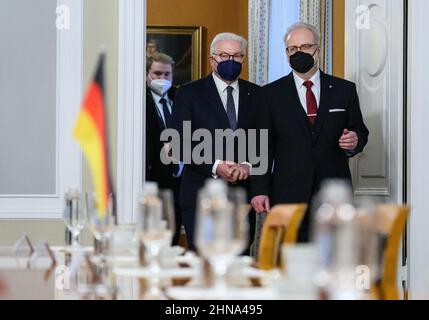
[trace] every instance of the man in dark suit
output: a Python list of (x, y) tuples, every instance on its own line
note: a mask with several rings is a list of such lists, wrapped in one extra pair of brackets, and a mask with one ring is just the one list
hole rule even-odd
[[(247, 41), (240, 36), (230, 33), (221, 33), (212, 40), (210, 62), (213, 72), (206, 78), (193, 82), (182, 87), (178, 90), (175, 99), (175, 107), (173, 113), (173, 127), (183, 136), (184, 121), (190, 121), (192, 133), (199, 129), (206, 129), (210, 134), (214, 143), (216, 129), (245, 129), (255, 128), (256, 123), (255, 114), (256, 107), (252, 102), (259, 87), (249, 82), (239, 79), (247, 47)], [(197, 164), (192, 160), (192, 164), (185, 164), (182, 178), (181, 195), (180, 200), (182, 208), (183, 223), (185, 228), (190, 249), (195, 250), (194, 236), (195, 214), (196, 203), (198, 191), (203, 187), (206, 180), (212, 178), (220, 178), (232, 184), (248, 188), (251, 165), (244, 161), (239, 163), (236, 152), (233, 159), (217, 158), (214, 148), (209, 163)], [(252, 235), (254, 228), (254, 215), (250, 214), (250, 232)]]
[[(310, 203), (314, 195), (319, 189), (322, 182), (326, 179), (339, 178), (352, 182), (348, 162), (349, 158), (362, 152), (367, 142), (369, 133), (363, 121), (355, 85), (351, 82), (328, 75), (319, 70), (318, 63), (320, 52), (320, 35), (313, 25), (298, 23), (290, 27), (285, 36), (286, 53), (293, 72), (287, 76), (264, 87), (258, 101), (258, 128), (269, 130), (268, 152), (270, 167), (264, 175), (252, 176), (252, 205), (257, 213), (269, 212), (270, 206), (282, 203)], [(309, 242), (309, 229), (311, 210), (309, 209), (305, 215), (298, 236), (300, 242)]]
[(169, 189), (173, 191), (175, 200), (175, 213), (176, 229), (173, 238), (173, 245), (179, 244), (180, 232), (182, 223), (179, 203), (180, 183), (181, 167), (173, 164), (167, 165), (163, 164), (160, 157), (161, 152), (163, 152), (164, 144), (160, 138), (161, 132), (166, 129), (171, 127), (171, 117), (173, 106), (173, 101), (175, 90), (172, 86), (172, 82), (174, 63), (173, 59), (168, 55), (161, 53), (154, 53), (147, 61), (147, 84), (148, 86), (146, 98), (146, 181), (157, 182), (160, 189)]

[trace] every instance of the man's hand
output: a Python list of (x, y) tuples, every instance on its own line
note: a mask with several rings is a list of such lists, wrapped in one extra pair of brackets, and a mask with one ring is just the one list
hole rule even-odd
[(343, 134), (339, 141), (339, 145), (341, 149), (348, 151), (352, 151), (355, 150), (358, 144), (358, 137), (355, 131), (349, 131), (348, 129), (344, 129)]
[(268, 196), (256, 196), (252, 198), (251, 203), (252, 206), (257, 214), (264, 213), (264, 212), (268, 213), (270, 210), (270, 201)]
[(235, 164), (235, 167), (236, 169), (233, 174), (232, 178), (233, 182), (242, 181), (244, 181), (248, 179), (250, 175), (250, 166), (246, 164), (242, 163), (244, 164)]
[(243, 181), (247, 180), (250, 176), (250, 166), (247, 164), (240, 164), (239, 166), (240, 170), (240, 174), (238, 179), (241, 181)]
[(235, 183), (240, 173), (240, 170), (237, 164), (233, 162), (226, 161), (222, 161), (217, 167), (216, 171), (216, 175), (222, 178), (228, 182), (231, 183)]
[(160, 157), (161, 161), (164, 165), (173, 164), (177, 164), (181, 161), (180, 160), (173, 157), (172, 150), (173, 150), (171, 144), (169, 143), (164, 143), (163, 148), (162, 146)]

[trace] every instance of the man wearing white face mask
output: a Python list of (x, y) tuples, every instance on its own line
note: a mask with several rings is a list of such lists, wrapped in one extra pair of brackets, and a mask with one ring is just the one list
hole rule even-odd
[(179, 242), (181, 223), (181, 215), (179, 203), (178, 204), (180, 186), (181, 166), (173, 165), (165, 165), (161, 162), (160, 155), (162, 149), (164, 145), (160, 140), (161, 132), (171, 126), (171, 117), (173, 106), (173, 101), (175, 90), (172, 85), (174, 62), (170, 56), (162, 53), (154, 53), (147, 61), (147, 81), (146, 110), (146, 181), (150, 181), (157, 182), (160, 189), (171, 189), (174, 193), (175, 201), (176, 231), (173, 240), (173, 245), (177, 245)]

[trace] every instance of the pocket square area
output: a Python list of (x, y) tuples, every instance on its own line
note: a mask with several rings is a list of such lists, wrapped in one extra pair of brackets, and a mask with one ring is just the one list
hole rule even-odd
[(330, 109), (329, 112), (331, 113), (342, 112), (346, 112), (346, 109)]

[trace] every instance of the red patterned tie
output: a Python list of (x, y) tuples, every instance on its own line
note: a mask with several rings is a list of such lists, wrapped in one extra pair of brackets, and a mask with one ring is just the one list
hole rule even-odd
[(317, 117), (318, 108), (317, 107), (317, 102), (314, 94), (312, 90), (311, 89), (313, 85), (314, 84), (310, 81), (306, 81), (305, 80), (304, 85), (307, 89), (306, 95), (307, 111), (307, 115), (309, 120), (312, 125), (314, 125)]

